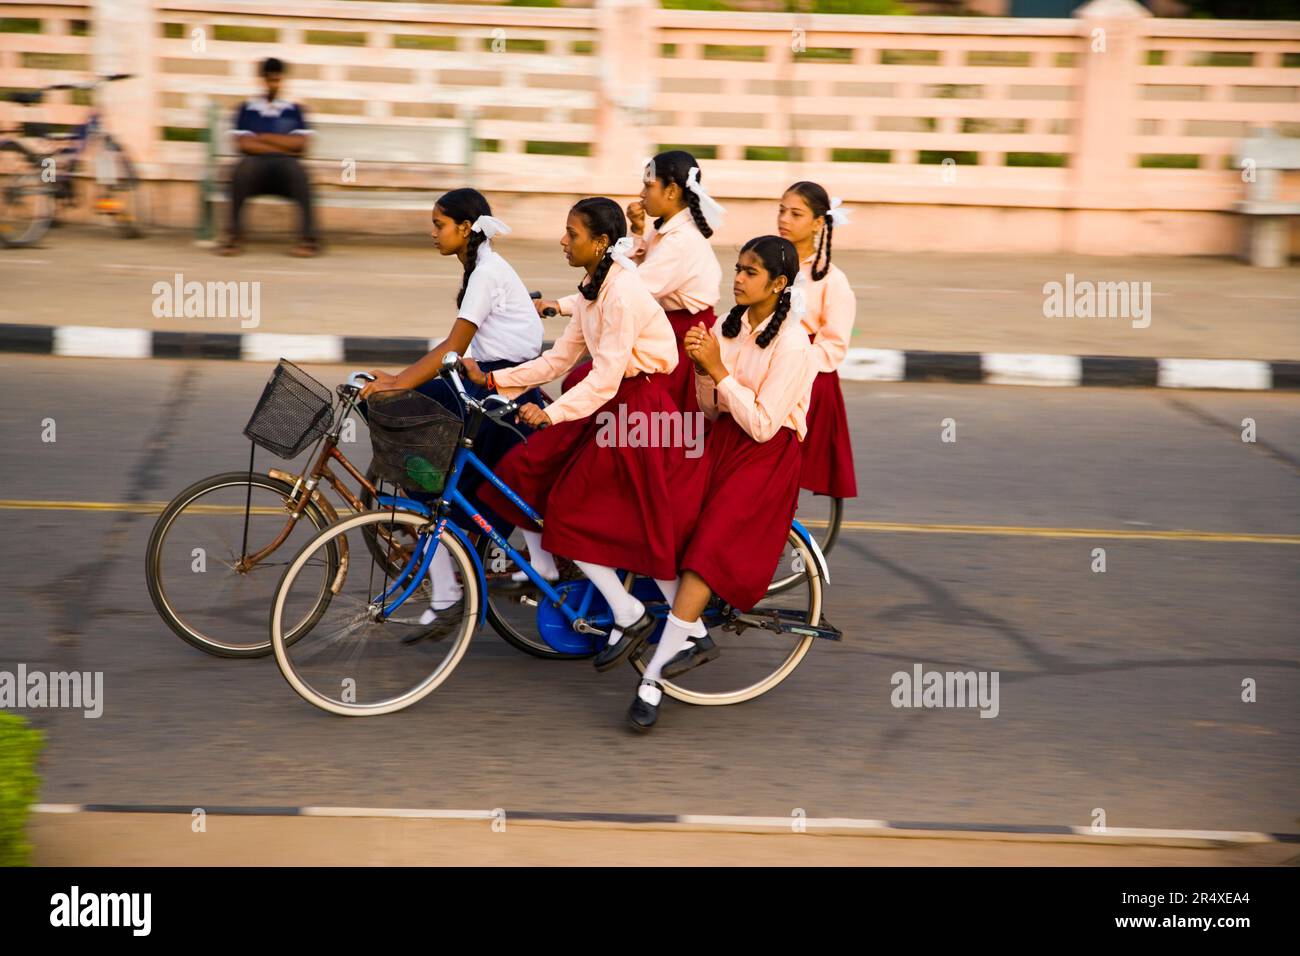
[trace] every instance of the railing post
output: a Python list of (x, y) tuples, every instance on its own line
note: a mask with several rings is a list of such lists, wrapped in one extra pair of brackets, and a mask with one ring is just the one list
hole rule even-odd
[[(92, 0), (92, 21), (91, 64), (95, 73), (131, 73), (132, 79), (104, 85), (97, 93), (98, 104), (107, 117), (107, 128), (138, 165), (152, 163), (159, 154), (155, 146), (161, 124), (157, 96), (155, 42), (158, 27), (153, 0)], [(140, 171), (148, 178), (152, 171), (146, 167)]]
[(1077, 206), (1105, 206), (1123, 191), (1133, 174), (1131, 151), (1138, 135), (1134, 126), (1141, 19), (1151, 14), (1134, 0), (1093, 0), (1073, 13), (1080, 21), (1082, 48), (1071, 184)]
[(656, 0), (598, 0), (596, 11), (599, 77), (594, 144), (591, 167), (597, 191), (626, 191), (629, 183), (636, 184), (637, 162), (653, 153), (647, 129), (657, 87), (654, 20)]

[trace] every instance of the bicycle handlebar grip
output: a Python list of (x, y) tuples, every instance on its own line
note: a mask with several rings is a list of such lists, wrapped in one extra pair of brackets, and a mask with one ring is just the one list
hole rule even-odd
[(375, 381), (377, 377), (365, 371), (356, 371), (349, 376), (347, 383), (350, 387), (359, 388), (363, 387), (365, 383)]
[[(557, 310), (547, 306), (541, 313), (543, 317), (553, 317), (558, 314)], [(542, 299), (542, 294), (539, 290), (534, 290), (529, 293), (531, 299), (536, 300)]]
[(135, 74), (117, 73), (115, 74), (110, 74), (105, 78), (108, 82), (133, 78)]

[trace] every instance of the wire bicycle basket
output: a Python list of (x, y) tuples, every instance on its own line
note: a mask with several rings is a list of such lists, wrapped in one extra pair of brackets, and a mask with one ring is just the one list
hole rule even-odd
[(281, 359), (269, 379), (243, 432), (251, 441), (285, 459), (293, 459), (327, 432), (332, 422), (332, 394), (328, 388), (287, 360)]
[(373, 451), (372, 465), (375, 475), (409, 491), (436, 495), (443, 491), (464, 427), (463, 419), (422, 393), (409, 390), (377, 392), (369, 399), (367, 415)]

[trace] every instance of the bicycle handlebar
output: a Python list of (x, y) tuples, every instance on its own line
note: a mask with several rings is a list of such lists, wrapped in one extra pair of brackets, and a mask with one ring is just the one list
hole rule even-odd
[(509, 428), (526, 441), (527, 437), (509, 422), (504, 420), (505, 416), (517, 413), (520, 406), (514, 401), (495, 394), (489, 395), (481, 401), (467, 394), (460, 376), (466, 370), (458, 353), (448, 351), (444, 356), (442, 367), (439, 374), (448, 381), (466, 407), (475, 410), (498, 425)]

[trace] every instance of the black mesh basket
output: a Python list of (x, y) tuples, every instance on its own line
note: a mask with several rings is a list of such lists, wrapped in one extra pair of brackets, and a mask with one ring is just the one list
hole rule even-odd
[(367, 414), (373, 450), (372, 468), (377, 477), (390, 481), (409, 492), (438, 494), (442, 492), (462, 434), (464, 423), (460, 417), (421, 393), (407, 390), (377, 392), (369, 401)]
[(328, 388), (288, 361), (281, 359), (271, 376), (244, 430), (244, 435), (258, 445), (286, 459), (293, 459), (304, 449), (324, 435), (332, 422), (332, 395)]

